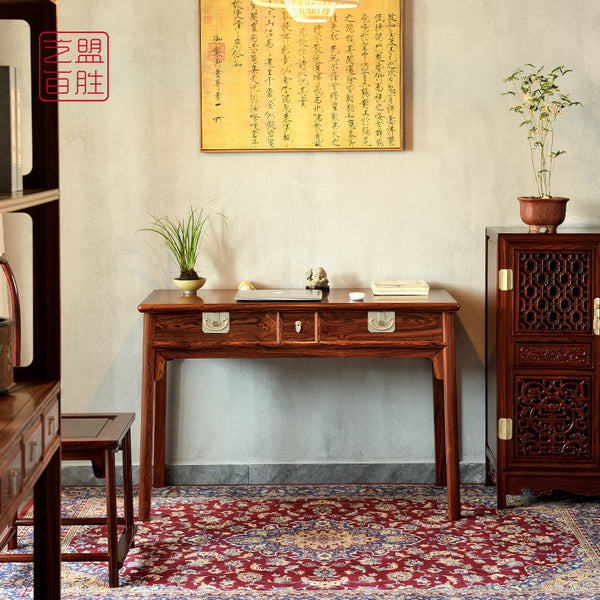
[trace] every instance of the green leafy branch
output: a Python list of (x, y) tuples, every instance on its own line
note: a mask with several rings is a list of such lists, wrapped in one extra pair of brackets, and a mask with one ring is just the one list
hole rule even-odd
[(560, 155), (565, 154), (565, 150), (554, 150), (554, 132), (557, 118), (564, 113), (564, 109), (575, 106), (582, 106), (580, 102), (571, 100), (570, 96), (560, 90), (557, 79), (573, 71), (562, 66), (558, 66), (548, 73), (544, 73), (544, 66), (538, 68), (528, 63), (503, 80), (513, 86), (502, 95), (513, 95), (515, 99), (510, 109), (525, 118), (519, 126), (527, 128), (527, 137), (530, 147), (531, 159), (539, 197), (551, 197), (550, 188), (555, 159)]

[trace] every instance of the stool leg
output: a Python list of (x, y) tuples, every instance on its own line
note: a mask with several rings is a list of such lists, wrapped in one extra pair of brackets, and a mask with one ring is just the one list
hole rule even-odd
[(107, 516), (108, 567), (110, 587), (119, 587), (119, 578), (117, 524), (116, 476), (115, 463), (115, 449), (105, 450), (105, 480), (106, 494)]
[(130, 547), (133, 547), (134, 523), (133, 493), (132, 476), (131, 445), (131, 438), (130, 431), (128, 431), (123, 441), (122, 455), (123, 457), (123, 485), (124, 511), (126, 535), (127, 539), (131, 539)]
[(18, 546), (18, 533), (16, 521), (18, 516), (15, 514), (12, 518), (10, 524), (8, 528), (11, 533), (8, 539), (7, 548), (10, 550), (16, 550)]

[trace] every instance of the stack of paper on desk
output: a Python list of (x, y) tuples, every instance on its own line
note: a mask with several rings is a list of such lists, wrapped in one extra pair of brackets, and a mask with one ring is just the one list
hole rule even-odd
[(374, 295), (428, 295), (429, 290), (429, 286), (424, 280), (399, 280), (395, 281), (372, 281), (371, 288)]

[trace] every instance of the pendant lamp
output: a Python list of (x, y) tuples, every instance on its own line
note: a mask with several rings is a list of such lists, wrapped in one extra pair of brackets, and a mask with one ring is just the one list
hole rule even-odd
[(275, 8), (285, 8), (286, 4), (285, 0), (252, 0), (253, 4), (260, 6)]
[(305, 23), (320, 23), (327, 22), (331, 17), (336, 8), (349, 8), (358, 6), (359, 2), (355, 0), (285, 0), (288, 12), (295, 21)]
[(320, 23), (327, 22), (333, 14), (336, 8), (351, 8), (359, 6), (358, 0), (251, 0), (255, 5), (274, 8), (279, 7), (286, 8), (289, 14), (295, 21), (305, 23)]

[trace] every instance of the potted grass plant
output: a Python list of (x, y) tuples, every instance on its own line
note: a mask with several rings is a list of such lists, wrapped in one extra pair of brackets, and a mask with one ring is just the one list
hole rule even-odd
[(205, 207), (195, 208), (190, 206), (187, 216), (181, 219), (168, 216), (157, 218), (150, 214), (153, 220), (150, 226), (139, 230), (154, 232), (161, 237), (165, 246), (170, 252), (180, 271), (179, 277), (173, 279), (175, 285), (187, 295), (193, 295), (205, 284), (206, 278), (199, 276), (196, 270), (196, 264), (203, 238), (206, 234), (205, 228), (214, 214), (225, 217), (219, 213), (209, 213)]
[(523, 120), (520, 125), (526, 129), (530, 149), (531, 161), (537, 188), (537, 196), (519, 196), (521, 218), (529, 227), (530, 233), (554, 233), (557, 227), (565, 218), (567, 198), (551, 195), (551, 181), (556, 159), (566, 151), (554, 149), (554, 133), (557, 120), (567, 109), (582, 104), (571, 99), (569, 94), (562, 92), (558, 81), (572, 70), (559, 66), (546, 73), (543, 67), (538, 68), (529, 62), (503, 80), (512, 87), (503, 94), (513, 96), (514, 100), (510, 110), (520, 115)]

